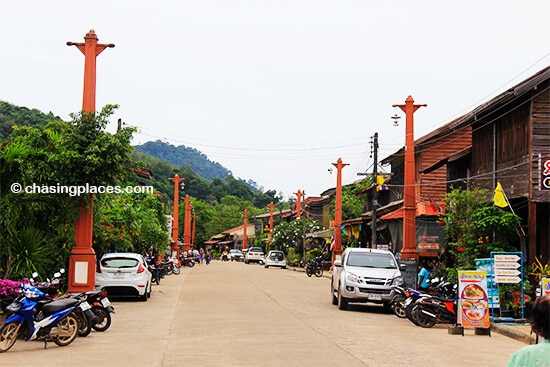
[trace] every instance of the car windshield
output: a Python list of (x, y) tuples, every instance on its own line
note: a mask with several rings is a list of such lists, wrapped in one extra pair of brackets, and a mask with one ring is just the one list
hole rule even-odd
[(248, 251), (251, 252), (264, 252), (259, 248), (252, 248)]
[(357, 267), (381, 268), (394, 269), (396, 268), (396, 264), (393, 257), (391, 255), (371, 252), (351, 252), (348, 256), (347, 265)]
[(133, 268), (137, 266), (139, 262), (138, 259), (132, 258), (106, 258), (101, 261), (101, 265), (106, 268)]

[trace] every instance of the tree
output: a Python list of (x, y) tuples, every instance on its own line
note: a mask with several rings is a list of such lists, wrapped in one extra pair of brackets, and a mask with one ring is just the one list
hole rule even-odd
[[(134, 173), (128, 168), (136, 166), (130, 156), (133, 149), (130, 143), (134, 128), (125, 128), (114, 134), (104, 132), (108, 118), (116, 107), (108, 105), (98, 114), (81, 113), (71, 115), (73, 121), (67, 122), (55, 120), (44, 126), (33, 127), (25, 126), (15, 126), (6, 143), (0, 151), (0, 175), (1, 179), (0, 198), (0, 264), (4, 264), (5, 276), (20, 276), (10, 271), (10, 253), (23, 243), (28, 243), (32, 237), (56, 248), (54, 256), (44, 256), (44, 265), (35, 260), (31, 263), (27, 262), (21, 272), (28, 274), (39, 266), (46, 270), (55, 267), (65, 266), (73, 242), (75, 217), (82, 198), (76, 195), (61, 194), (53, 192), (29, 193), (24, 192), (16, 194), (10, 190), (13, 184), (19, 184), (23, 187), (35, 185), (44, 188), (85, 185), (114, 185)], [(20, 237), (25, 230), (25, 237)]]
[(287, 253), (290, 248), (293, 248), (294, 253), (299, 254), (303, 254), (304, 244), (304, 234), (320, 230), (321, 227), (317, 221), (307, 217), (300, 217), (302, 218), (288, 222), (284, 222), (276, 226), (273, 231), (273, 239), (271, 245), (271, 249), (277, 249), (282, 250)]
[(169, 245), (169, 236), (166, 223), (166, 218), (162, 213), (162, 206), (158, 198), (153, 194), (105, 194), (98, 197), (94, 207), (94, 230), (93, 245), (96, 253), (100, 254), (111, 251), (143, 252), (145, 248), (152, 247), (162, 251)]
[(456, 268), (462, 270), (475, 269), (475, 259), (489, 257), (492, 251), (515, 251), (518, 247), (518, 240), (517, 229), (520, 224), (520, 217), (496, 206), (490, 198), (489, 191), (485, 189), (474, 188), (470, 191), (459, 189), (452, 190), (446, 197), (446, 211), (443, 217), (445, 225), (445, 232), (447, 243), (445, 250), (445, 255), (453, 260)]

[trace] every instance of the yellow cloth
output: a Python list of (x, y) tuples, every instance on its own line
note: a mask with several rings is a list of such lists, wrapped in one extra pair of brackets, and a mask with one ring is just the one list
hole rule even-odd
[(503, 208), (508, 206), (508, 203), (504, 194), (504, 192), (500, 183), (501, 182), (497, 182), (497, 185), (494, 191), (494, 195), (493, 200), (495, 205), (499, 207)]

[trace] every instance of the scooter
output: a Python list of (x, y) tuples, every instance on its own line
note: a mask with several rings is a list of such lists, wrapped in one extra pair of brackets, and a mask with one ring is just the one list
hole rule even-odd
[(59, 346), (66, 346), (72, 343), (77, 336), (78, 328), (78, 323), (73, 313), (81, 303), (79, 299), (74, 298), (70, 298), (55, 300), (48, 299), (46, 295), (37, 288), (29, 284), (22, 284), (21, 289), (21, 294), (6, 309), (10, 313), (4, 324), (0, 329), (0, 353), (8, 351), (15, 343), (20, 336), (26, 341), (43, 338), (45, 342), (44, 347), (46, 349), (48, 341), (52, 341)]
[(446, 299), (438, 296), (430, 295), (425, 295), (417, 301), (417, 307), (414, 313), (414, 316), (419, 326), (426, 328), (430, 328), (439, 323), (448, 323), (457, 324), (457, 298), (451, 299)]

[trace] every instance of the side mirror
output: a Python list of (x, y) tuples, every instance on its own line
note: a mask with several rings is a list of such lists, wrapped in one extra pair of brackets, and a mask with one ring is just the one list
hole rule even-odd
[(63, 268), (62, 268), (58, 271), (62, 274), (66, 273), (65, 272), (65, 269)]
[(399, 264), (399, 267), (401, 271), (405, 271), (406, 269), (406, 264)]
[(58, 278), (61, 277), (61, 273), (60, 272), (57, 272), (54, 274), (54, 278)]
[(37, 278), (38, 277), (38, 273), (37, 272), (33, 272), (32, 274), (32, 278)]
[(341, 260), (339, 259), (334, 261), (334, 266), (337, 267), (341, 267), (342, 265)]

